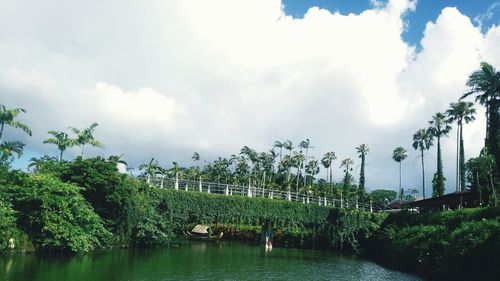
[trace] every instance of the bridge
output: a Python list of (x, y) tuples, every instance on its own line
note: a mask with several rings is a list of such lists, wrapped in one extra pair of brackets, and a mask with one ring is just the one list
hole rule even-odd
[(361, 209), (372, 212), (385, 210), (382, 206), (370, 203), (362, 203), (355, 199), (346, 199), (341, 196), (340, 199), (323, 196), (317, 196), (296, 192), (270, 189), (263, 187), (258, 187), (237, 185), (199, 181), (188, 180), (176, 178), (153, 178), (145, 180), (150, 184), (159, 188), (171, 188), (182, 191), (191, 192), (198, 192), (212, 194), (217, 194), (229, 196), (241, 196), (257, 198), (264, 198), (297, 202), (304, 204), (316, 204), (323, 206), (351, 209)]

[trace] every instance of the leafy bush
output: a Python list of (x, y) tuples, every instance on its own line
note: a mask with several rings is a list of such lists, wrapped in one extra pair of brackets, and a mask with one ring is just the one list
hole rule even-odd
[(22, 230), (28, 233), (34, 245), (38, 250), (45, 251), (59, 250), (66, 251), (88, 251), (105, 245), (105, 241), (110, 238), (110, 234), (104, 227), (102, 221), (81, 195), (77, 186), (64, 183), (49, 175), (34, 175), (26, 177), (19, 185), (10, 187), (8, 191), (13, 202), (14, 208), (18, 213), (18, 224)]
[(373, 236), (364, 243), (363, 247), (369, 256), (389, 266), (433, 278), (457, 280), (492, 280), (500, 277), (500, 240), (500, 208), (482, 208), (480, 209), (465, 209), (461, 210), (420, 214), (398, 213), (390, 214), (381, 227)]

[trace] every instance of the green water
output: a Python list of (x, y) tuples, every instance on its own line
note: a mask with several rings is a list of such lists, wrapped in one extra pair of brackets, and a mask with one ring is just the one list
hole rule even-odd
[(281, 248), (275, 248), (268, 253), (262, 247), (226, 242), (215, 243), (197, 242), (184, 242), (177, 247), (149, 250), (116, 250), (100, 251), (78, 256), (37, 256), (33, 254), (11, 254), (0, 256), (0, 281), (48, 281), (52, 280), (63, 281), (80, 280), (84, 281), (115, 280), (139, 281), (160, 280), (346, 280), (421, 280), (416, 277), (386, 269), (371, 262), (352, 257), (344, 257), (331, 252)]

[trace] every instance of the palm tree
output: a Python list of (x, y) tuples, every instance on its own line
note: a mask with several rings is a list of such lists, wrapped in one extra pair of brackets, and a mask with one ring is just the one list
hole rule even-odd
[[(201, 159), (199, 154), (198, 152), (194, 152), (192, 156), (193, 157), (191, 157), (194, 162), (199, 163), (200, 159)], [(199, 165), (197, 165), (196, 168), (196, 174), (200, 183), (199, 183), (201, 186), (201, 173)]]
[(398, 147), (394, 149), (392, 159), (398, 163), (399, 163), (399, 192), (400, 204), (401, 206), (403, 196), (402, 179), (402, 172), (401, 165), (402, 167), (402, 162), (407, 156), (407, 151), (405, 148), (401, 147)]
[(57, 161), (59, 160), (55, 157), (53, 157), (46, 155), (44, 156), (39, 158), (33, 157), (28, 161), (30, 161), (28, 165), (28, 170), (32, 169), (35, 173), (39, 172), (41, 168), (46, 162)]
[(465, 158), (464, 154), (463, 133), (463, 121), (467, 124), (475, 119), (474, 114), (475, 116), (476, 110), (472, 107), (474, 103), (470, 102), (466, 102), (460, 101), (459, 102), (450, 104), (450, 108), (446, 112), (446, 113), (451, 123), (452, 122), (457, 121), (457, 153), (457, 191), (465, 191)]
[(7, 141), (9, 142), (4, 142), (0, 144), (0, 162), (6, 162), (10, 160), (13, 161), (14, 155), (15, 154), (17, 154), (17, 158), (21, 157), (23, 153), (24, 144), (22, 142), (18, 141)]
[(319, 162), (320, 161), (312, 159), (314, 160), (310, 160), (306, 166), (306, 173), (307, 171), (306, 178), (308, 173), (311, 177), (311, 183), (310, 181), (311, 186), (313, 185), (314, 177), (314, 176), (318, 174), (320, 170), (319, 163)]
[(422, 189), (423, 199), (425, 199), (425, 175), (424, 154), (424, 150), (428, 150), (433, 144), (433, 136), (429, 129), (419, 129), (413, 136), (413, 148), (416, 150), (420, 150), (421, 154), (422, 177)]
[(333, 188), (332, 183), (333, 178), (332, 175), (332, 171), (333, 161), (337, 159), (335, 152), (331, 151), (326, 153), (325, 154), (321, 161), (323, 165), (327, 170), (327, 180), (328, 178), (328, 171), (329, 173), (329, 181), (330, 189), (332, 189)]
[(487, 117), (485, 145), (496, 160), (496, 175), (499, 180), (500, 178), (500, 153), (500, 149), (499, 145), (500, 141), (500, 115), (499, 111), (500, 107), (500, 71), (496, 69), (491, 65), (485, 62), (482, 62), (479, 70), (477, 70), (471, 74), (467, 82), (467, 86), (471, 87), (470, 91), (464, 94), (461, 99), (465, 98), (473, 94), (477, 94), (475, 100), (477, 102), (486, 107), (486, 113)]
[(352, 176), (350, 175), (350, 171), (352, 171), (352, 165), (354, 165), (354, 161), (352, 159), (348, 158), (341, 160), (341, 164), (340, 167), (343, 168), (344, 168), (344, 181), (343, 179), (344, 185), (344, 189), (348, 188), (350, 185), (352, 181)]
[(440, 141), (441, 137), (448, 135), (452, 127), (449, 125), (449, 121), (443, 113), (436, 113), (429, 122), (429, 129), (433, 136), (437, 138), (437, 170), (434, 176), (433, 183), (433, 191), (432, 196), (440, 196), (444, 194), (445, 188), (445, 183), (446, 179), (443, 174), (443, 169), (441, 151), (441, 145)]
[(279, 148), (279, 158), (281, 162), (282, 159), (282, 151), (285, 145), (285, 142), (275, 141), (273, 147), (278, 148)]
[[(2, 144), (2, 138), (5, 125), (7, 125), (14, 128), (18, 128), (22, 130), (28, 134), (30, 137), (32, 134), (31, 129), (25, 124), (19, 121), (15, 120), (19, 113), (23, 113), (27, 112), (24, 109), (20, 108), (11, 109), (7, 109), (5, 105), (0, 105), (0, 144)], [(11, 143), (9, 146), (13, 145), (15, 143)]]
[[(294, 152), (294, 156), (292, 158), (292, 165), (297, 168), (296, 181), (296, 191), (299, 191), (300, 182), (301, 168), (302, 163), (305, 161), (305, 157), (302, 153), (302, 150), (298, 151), (300, 152)], [(304, 177), (305, 179), (305, 175), (304, 173)]]
[[(308, 150), (314, 147), (310, 146), (310, 141), (307, 137), (307, 139), (303, 141), (299, 144), (299, 147), (305, 149), (305, 156), (301, 165), (304, 169), (304, 175), (306, 174), (306, 170), (305, 163), (307, 162), (308, 158)], [(304, 177), (304, 185), (306, 185), (306, 177)]]
[(95, 129), (98, 125), (97, 123), (93, 123), (89, 127), (82, 130), (72, 127), (68, 128), (74, 132), (76, 136), (75, 144), (81, 147), (81, 156), (83, 159), (84, 153), (84, 148), (86, 144), (89, 144), (95, 147), (101, 148), (105, 146), (100, 142), (94, 138), (93, 133)]
[(287, 189), (290, 190), (291, 182), (291, 170), (293, 161), (292, 160), (292, 156), (293, 144), (291, 140), (286, 140), (283, 145), (283, 149), (284, 147), (289, 153), (288, 155), (289, 159), (287, 175), (287, 185), (288, 183)]
[(359, 190), (362, 192), (366, 191), (365, 190), (365, 161), (366, 155), (369, 151), (369, 148), (367, 144), (360, 144), (356, 149), (358, 154), (361, 159), (360, 179), (359, 180)]
[(44, 140), (43, 143), (46, 144), (55, 144), (58, 148), (60, 152), (59, 157), (59, 162), (61, 162), (63, 158), (63, 154), (66, 149), (71, 147), (75, 145), (76, 141), (72, 139), (69, 138), (67, 133), (58, 131), (48, 131), (48, 134), (52, 135), (53, 137)]
[(146, 180), (149, 185), (152, 176), (156, 175), (156, 173), (158, 169), (159, 168), (158, 163), (153, 157), (148, 164), (142, 164), (138, 167), (140, 171), (143, 171), (143, 173), (146, 177)]

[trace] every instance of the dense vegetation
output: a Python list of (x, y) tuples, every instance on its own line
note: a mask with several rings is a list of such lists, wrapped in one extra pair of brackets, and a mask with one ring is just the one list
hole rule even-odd
[(500, 208), (490, 208), (479, 209), (464, 209), (457, 211), (452, 211), (418, 214), (411, 214), (406, 212), (390, 214), (379, 229), (362, 245), (368, 256), (379, 262), (395, 268), (427, 277), (439, 279), (454, 280), (496, 280), (500, 274), (500, 239)]
[[(37, 173), (30, 174), (18, 171), (2, 170), (0, 211), (5, 218), (0, 226), (0, 236), (2, 240), (2, 250), (8, 250), (7, 242), (12, 236), (17, 243), (29, 241), (37, 251), (87, 251), (97, 248), (120, 246), (125, 247), (162, 245), (172, 239), (174, 234), (178, 234), (198, 223), (212, 224), (233, 233), (233, 237), (247, 235), (246, 240), (257, 242), (262, 232), (267, 230), (275, 232), (277, 245), (306, 246), (321, 245), (338, 248), (356, 248), (358, 238), (368, 235), (376, 229), (384, 215), (352, 210), (340, 210), (315, 205), (268, 199), (215, 195), (154, 188), (143, 182), (118, 172), (115, 160), (100, 158), (83, 159), (79, 157), (71, 162), (49, 160), (38, 164)], [(254, 229), (252, 234), (245, 233), (245, 229)]]

